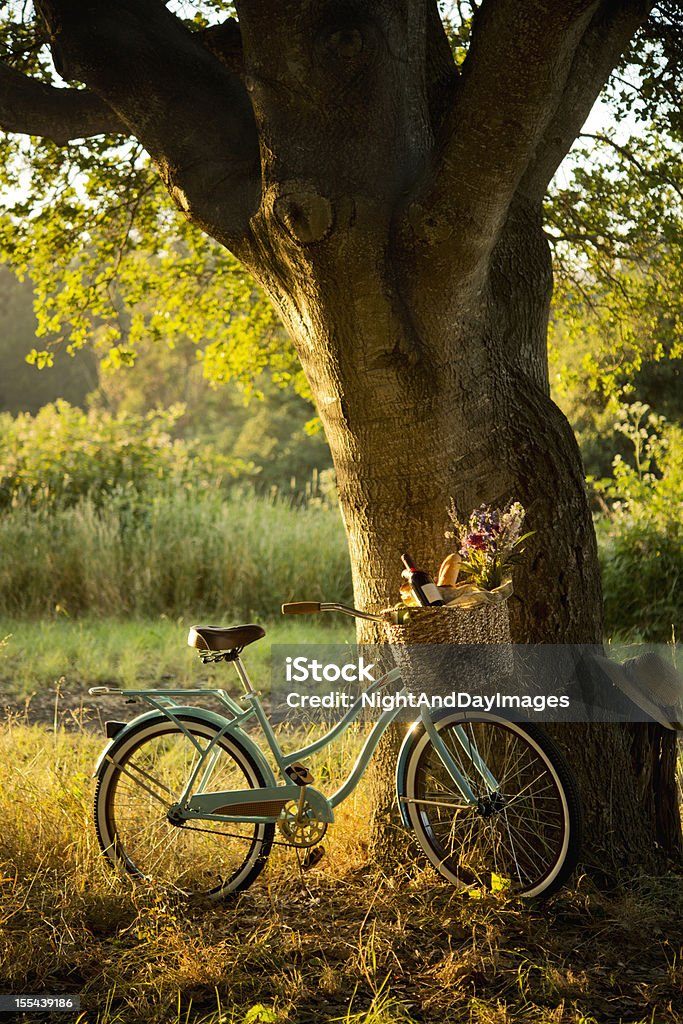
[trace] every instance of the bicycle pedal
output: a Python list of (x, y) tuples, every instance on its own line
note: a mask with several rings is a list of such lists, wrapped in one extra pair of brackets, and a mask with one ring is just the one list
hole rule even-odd
[(288, 776), (296, 785), (303, 786), (309, 785), (313, 783), (314, 777), (306, 766), (297, 762), (287, 767), (285, 771)]
[(305, 855), (301, 859), (300, 864), (302, 871), (308, 871), (315, 867), (323, 858), (325, 854), (325, 849), (321, 844), (307, 851)]

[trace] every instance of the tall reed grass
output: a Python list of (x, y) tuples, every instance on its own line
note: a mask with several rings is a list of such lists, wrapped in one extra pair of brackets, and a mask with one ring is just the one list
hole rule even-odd
[(343, 527), (338, 509), (319, 506), (296, 508), (282, 499), (261, 497), (238, 489), (229, 494), (206, 490), (162, 488), (134, 499), (110, 499), (100, 508), (90, 496), (69, 507), (33, 508), (21, 503), (5, 511), (0, 518), (0, 614), (44, 616), (59, 612), (108, 616), (174, 616), (191, 614), (274, 617), (282, 601), (297, 599), (350, 601), (351, 595), (350, 569)]

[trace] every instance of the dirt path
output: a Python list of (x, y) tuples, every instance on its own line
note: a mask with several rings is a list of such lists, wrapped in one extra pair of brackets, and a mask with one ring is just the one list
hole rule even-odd
[[(52, 731), (57, 727), (72, 732), (104, 732), (104, 723), (110, 719), (126, 722), (150, 710), (152, 706), (141, 700), (134, 701), (117, 696), (90, 697), (87, 686), (58, 685), (37, 692), (23, 700), (8, 694), (0, 688), (0, 723), (40, 725)], [(208, 692), (200, 698), (190, 698), (190, 703), (226, 715), (226, 708)], [(272, 712), (271, 704), (267, 696), (262, 702), (267, 712)], [(165, 679), (169, 688), (174, 688), (173, 680)]]
[(140, 702), (132, 704), (117, 696), (91, 697), (86, 688), (71, 688), (56, 686), (34, 694), (22, 701), (9, 697), (0, 690), (0, 722), (16, 724), (41, 725), (53, 730), (57, 727), (70, 731), (104, 732), (104, 722), (109, 719), (128, 721), (145, 709)]

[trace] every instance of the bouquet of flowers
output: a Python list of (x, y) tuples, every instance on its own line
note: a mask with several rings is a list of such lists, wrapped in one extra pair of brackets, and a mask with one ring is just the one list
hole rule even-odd
[(453, 498), (447, 513), (454, 527), (445, 535), (454, 540), (457, 552), (461, 559), (459, 570), (468, 575), (471, 583), (484, 590), (491, 591), (502, 585), (522, 553), (520, 546), (534, 531), (521, 534), (525, 511), (519, 502), (509, 502), (502, 511), (483, 504), (471, 514), (467, 522), (461, 522)]

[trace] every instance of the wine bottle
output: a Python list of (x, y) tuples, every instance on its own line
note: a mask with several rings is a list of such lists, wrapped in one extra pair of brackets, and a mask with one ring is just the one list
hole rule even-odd
[(413, 560), (407, 552), (401, 556), (403, 562), (406, 567), (402, 574), (409, 583), (413, 594), (419, 606), (443, 606), (444, 602), (437, 587), (430, 576), (425, 572), (416, 568)]

